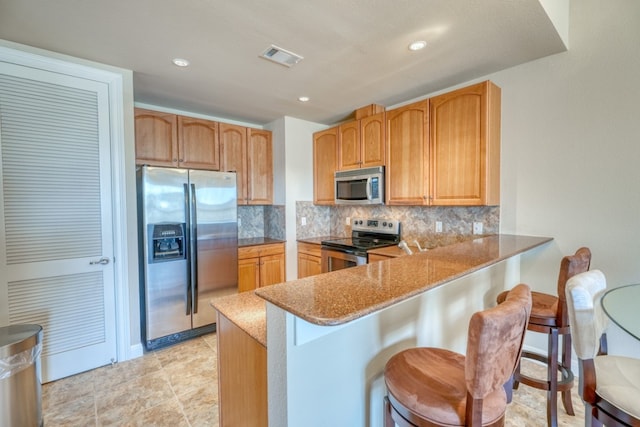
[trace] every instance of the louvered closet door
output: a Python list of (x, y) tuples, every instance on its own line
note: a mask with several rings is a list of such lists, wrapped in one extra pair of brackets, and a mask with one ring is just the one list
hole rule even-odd
[(116, 358), (112, 218), (108, 97), (106, 84), (0, 62), (0, 154), (1, 158), (0, 215), (0, 325), (32, 323), (41, 325), (44, 330), (41, 364), (43, 383), (110, 363)]

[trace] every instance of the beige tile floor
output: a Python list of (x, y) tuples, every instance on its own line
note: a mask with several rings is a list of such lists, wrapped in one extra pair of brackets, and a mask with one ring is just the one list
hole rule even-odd
[[(43, 385), (43, 403), (44, 423), (46, 427), (65, 426), (184, 426), (196, 427), (218, 426), (217, 370), (216, 365), (216, 334), (210, 334), (164, 349), (149, 353), (140, 358), (80, 374)], [(514, 394), (514, 400), (507, 410), (506, 427), (537, 427), (546, 425), (545, 393), (522, 385)], [(584, 426), (584, 409), (574, 387), (574, 407), (577, 416), (568, 416), (563, 408), (559, 409), (559, 426)], [(540, 367), (532, 364), (524, 364), (524, 370), (541, 372)]]

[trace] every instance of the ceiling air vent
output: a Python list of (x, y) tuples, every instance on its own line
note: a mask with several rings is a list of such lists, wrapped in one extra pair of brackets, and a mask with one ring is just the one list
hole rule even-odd
[(264, 58), (277, 63), (285, 66), (290, 67), (298, 63), (303, 57), (294, 53), (281, 48), (274, 45), (272, 45), (264, 51), (260, 56)]

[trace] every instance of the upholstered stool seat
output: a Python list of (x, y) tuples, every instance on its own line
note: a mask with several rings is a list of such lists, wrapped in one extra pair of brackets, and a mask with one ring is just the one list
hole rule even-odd
[(388, 394), (385, 400), (385, 427), (391, 427), (396, 424), (402, 427), (407, 426), (503, 426), (507, 402), (507, 396), (503, 385), (512, 375), (518, 362), (531, 308), (531, 296), (529, 287), (521, 283), (511, 291), (503, 304), (474, 314), (471, 318), (469, 325), (466, 356), (445, 349), (435, 348), (411, 348), (394, 355), (386, 364), (384, 376)]
[[(392, 406), (397, 407), (401, 401), (411, 414), (436, 425), (444, 425), (461, 426), (465, 425), (465, 417), (467, 393), (465, 375), (465, 356), (448, 350), (436, 348), (413, 348), (400, 353), (390, 359), (385, 369), (385, 378), (389, 387), (389, 396)], [(483, 400), (482, 425), (491, 425), (500, 419), (504, 414), (506, 406), (506, 395), (502, 387), (490, 393)], [(433, 381), (434, 373), (447, 382)], [(406, 375), (409, 369), (410, 375)]]
[[(536, 360), (544, 363), (547, 367), (547, 379), (536, 378), (523, 374), (518, 366), (514, 374), (513, 387), (517, 388), (520, 383), (539, 389), (547, 391), (547, 422), (549, 427), (557, 427), (557, 393), (561, 393), (563, 404), (567, 414), (574, 415), (570, 392), (574, 382), (574, 377), (571, 367), (571, 332), (567, 312), (565, 292), (566, 281), (571, 277), (588, 270), (590, 265), (591, 251), (584, 247), (577, 250), (574, 255), (562, 257), (557, 287), (558, 296), (532, 291), (532, 307), (528, 327), (529, 331), (547, 334), (548, 338), (548, 349), (547, 356), (527, 351), (522, 351), (522, 358)], [(505, 300), (508, 290), (498, 295), (497, 302), (501, 303)], [(559, 346), (559, 336), (563, 336), (562, 347)]]

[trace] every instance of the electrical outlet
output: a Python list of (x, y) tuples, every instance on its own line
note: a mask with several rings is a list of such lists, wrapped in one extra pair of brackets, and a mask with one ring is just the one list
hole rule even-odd
[(237, 222), (237, 226), (240, 227), (241, 227), (242, 223), (241, 218), (238, 218)]
[(483, 223), (481, 222), (474, 222), (473, 225), (473, 234), (483, 234)]
[(301, 225), (304, 226), (307, 224), (306, 217), (301, 217)]
[(350, 217), (346, 217), (345, 221), (345, 225), (350, 225), (351, 223), (351, 219)]
[(435, 224), (435, 232), (439, 233), (443, 231), (442, 221), (436, 221)]

